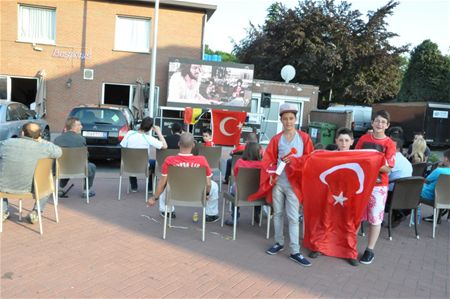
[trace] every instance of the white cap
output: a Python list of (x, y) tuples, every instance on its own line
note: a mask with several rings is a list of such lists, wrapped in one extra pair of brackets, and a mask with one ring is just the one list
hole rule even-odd
[(279, 113), (280, 117), (283, 113), (288, 112), (294, 112), (292, 113), (297, 114), (298, 110), (297, 105), (289, 103), (285, 103), (280, 106)]

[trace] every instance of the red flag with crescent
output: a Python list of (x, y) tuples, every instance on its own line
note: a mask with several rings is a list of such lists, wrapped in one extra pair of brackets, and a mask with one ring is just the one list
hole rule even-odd
[(241, 131), (246, 118), (247, 114), (246, 112), (235, 111), (219, 110), (212, 110), (212, 136), (214, 144), (223, 145), (234, 146), (239, 144)]
[(353, 150), (351, 151), (316, 151), (306, 158), (303, 171), (302, 186), (305, 230), (303, 245), (313, 251), (318, 251), (325, 255), (346, 258), (357, 259), (357, 233), (363, 213), (367, 206), (380, 169), (384, 162), (384, 154), (370, 150)]

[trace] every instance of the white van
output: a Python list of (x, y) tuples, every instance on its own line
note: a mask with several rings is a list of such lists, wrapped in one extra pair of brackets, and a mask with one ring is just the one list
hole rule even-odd
[(331, 106), (327, 108), (327, 111), (337, 111), (341, 112), (346, 111), (352, 111), (352, 129), (354, 132), (355, 136), (359, 136), (365, 133), (367, 129), (371, 127), (371, 122), (372, 108), (364, 106), (342, 105), (338, 105), (336, 106)]

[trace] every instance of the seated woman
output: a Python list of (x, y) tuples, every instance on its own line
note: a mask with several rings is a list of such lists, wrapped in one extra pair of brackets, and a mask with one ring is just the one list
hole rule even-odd
[[(245, 147), (242, 157), (235, 162), (234, 171), (233, 176), (237, 177), (240, 168), (256, 168), (260, 169), (262, 167), (261, 160), (262, 159), (261, 152), (261, 148), (259, 144), (255, 142), (248, 142)], [(259, 223), (260, 207), (255, 207), (255, 221)], [(233, 226), (234, 224), (233, 220), (234, 218), (234, 214), (232, 214), (230, 219), (226, 220), (225, 223), (226, 225)], [(230, 193), (234, 195), (236, 188), (235, 182), (231, 188)], [(239, 208), (236, 210), (238, 211), (237, 218), (239, 221)], [(234, 206), (232, 210), (234, 212)]]
[(427, 145), (425, 140), (423, 137), (419, 137), (414, 140), (414, 141), (412, 145), (412, 151), (408, 158), (409, 159), (411, 163), (420, 163), (427, 162), (427, 158), (425, 154), (426, 148), (427, 150)]

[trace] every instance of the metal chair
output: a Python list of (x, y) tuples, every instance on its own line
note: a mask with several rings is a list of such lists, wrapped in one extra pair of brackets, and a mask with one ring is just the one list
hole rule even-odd
[(402, 209), (411, 209), (411, 218), (414, 214), (414, 226), (415, 230), (416, 238), (419, 239), (417, 228), (417, 209), (419, 205), (421, 192), (424, 180), (424, 178), (420, 176), (412, 176), (398, 179), (394, 181), (395, 183), (394, 188), (392, 194), (392, 198), (390, 207), (388, 213), (388, 232), (389, 240), (392, 240), (391, 232), (392, 228), (392, 211)]
[[(236, 237), (237, 213), (237, 207), (253, 207), (252, 218), (252, 225), (254, 225), (254, 207), (266, 205), (266, 203), (264, 199), (257, 200), (253, 201), (247, 201), (248, 197), (258, 191), (260, 179), (260, 169), (250, 168), (240, 168), (236, 180), (236, 192), (234, 196), (230, 193), (224, 193), (224, 197), (222, 211), (222, 216), (221, 225), (223, 228), (226, 200), (234, 204), (233, 235), (233, 241)], [(267, 228), (266, 239), (270, 238), (269, 237), (270, 229), (270, 205), (269, 207), (267, 217)], [(262, 220), (262, 209), (261, 209), (259, 225), (261, 226)]]
[(413, 169), (412, 176), (419, 176), (424, 177), (424, 175), (429, 165), (428, 163), (424, 162), (422, 163), (416, 163), (412, 164)]
[[(450, 175), (441, 174), (438, 179), (436, 184), (435, 191), (435, 199), (432, 201), (421, 198), (420, 203), (433, 207), (433, 228), (432, 237), (435, 238), (435, 234), (437, 222), (438, 214), (440, 209), (450, 209)], [(448, 217), (450, 217), (450, 213), (449, 215)]]
[[(202, 207), (202, 241), (205, 241), (206, 204), (206, 168), (192, 168), (169, 166), (168, 171), (168, 178), (165, 203), (165, 212), (163, 234), (163, 239), (166, 239), (166, 234), (168, 214), (171, 214), (172, 206)], [(169, 227), (171, 227), (172, 215), (169, 215)]]
[[(148, 198), (148, 189), (150, 173), (148, 164), (149, 158), (148, 149), (122, 148), (121, 151), (121, 160), (119, 182), (118, 200), (121, 200), (121, 196), (122, 178), (125, 175), (136, 177), (145, 177), (146, 181), (145, 194), (145, 203)], [(128, 194), (130, 187), (128, 183), (127, 192)]]
[(167, 157), (170, 156), (175, 156), (179, 153), (179, 149), (164, 149), (162, 150), (156, 150), (155, 157), (156, 155), (156, 160), (155, 171), (153, 181), (153, 188), (154, 192), (156, 190), (156, 186), (157, 180), (161, 177), (162, 165)]
[(86, 201), (89, 205), (89, 195), (88, 172), (88, 154), (87, 147), (75, 147), (71, 148), (62, 148), (62, 156), (56, 160), (56, 195), (58, 198), (59, 180), (62, 179), (85, 179), (86, 193)]
[[(59, 220), (57, 207), (58, 203), (57, 198), (55, 194), (55, 189), (52, 170), (53, 163), (53, 159), (40, 159), (37, 163), (34, 173), (33, 180), (33, 187), (32, 192), (28, 193), (16, 193), (0, 192), (0, 215), (3, 215), (3, 198), (14, 199), (19, 199), (19, 220), (23, 219), (22, 218), (22, 199), (33, 199), (36, 201), (36, 205), (38, 213), (39, 227), (41, 236), (43, 234), (42, 221), (42, 213), (40, 209), (39, 200), (52, 194), (53, 198), (55, 213), (56, 221), (58, 224)], [(3, 230), (3, 221), (0, 221), (0, 232), (4, 231)]]
[(234, 167), (238, 159), (242, 158), (242, 154), (234, 154), (236, 155), (232, 155), (231, 170), (231, 174), (229, 178), (228, 186), (229, 186), (228, 190), (231, 191), (231, 189), (235, 180), (234, 171)]
[(220, 146), (208, 147), (203, 146), (199, 146), (199, 151), (198, 155), (200, 156), (204, 156), (206, 159), (209, 165), (212, 170), (217, 169), (219, 173), (219, 180), (218, 184), (219, 188), (219, 192), (221, 192), (222, 178), (222, 174), (220, 166), (220, 162), (222, 154), (222, 147)]

